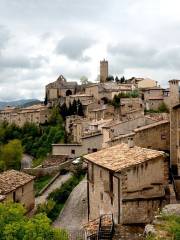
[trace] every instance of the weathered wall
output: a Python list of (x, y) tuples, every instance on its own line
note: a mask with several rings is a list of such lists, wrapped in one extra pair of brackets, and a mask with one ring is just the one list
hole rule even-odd
[[(23, 186), (18, 188), (14, 191), (15, 193), (15, 202), (18, 202), (25, 206), (25, 207), (28, 211), (32, 209), (33, 208), (35, 203), (34, 192), (33, 185), (34, 181), (31, 181)], [(13, 192), (9, 192), (11, 193), (8, 193), (5, 201), (13, 201)]]
[(133, 137), (135, 146), (138, 146), (146, 148), (150, 148), (158, 150), (169, 151), (170, 149), (170, 123), (167, 121), (162, 121), (164, 122), (159, 122), (142, 127), (135, 129), (132, 133), (121, 136), (118, 137), (113, 139), (106, 143), (103, 147), (112, 146), (121, 143), (128, 143), (128, 137)]
[(72, 161), (71, 160), (60, 164), (61, 165), (55, 166), (53, 166), (44, 168), (40, 165), (39, 167), (35, 168), (27, 168), (23, 169), (24, 172), (31, 175), (38, 177), (42, 176), (51, 175), (58, 172), (62, 169), (68, 169), (68, 171), (71, 165)]
[(122, 135), (130, 133), (130, 132), (138, 127), (145, 126), (143, 125), (149, 124), (155, 122), (151, 119), (150, 119), (143, 117), (139, 117), (139, 118), (128, 120), (130, 121), (119, 122), (116, 124), (114, 124), (109, 127), (104, 127), (102, 131), (103, 133), (103, 146), (107, 142), (114, 138), (119, 136)]
[(152, 124), (150, 128), (150, 126), (144, 127), (137, 129), (134, 130), (135, 134), (134, 141), (135, 141), (135, 145), (142, 147), (155, 149), (158, 150), (169, 151), (170, 149), (170, 123), (165, 121), (164, 123), (160, 124)]
[(137, 223), (146, 223), (150, 222), (153, 218), (158, 209), (161, 209), (166, 202), (165, 199), (165, 189), (168, 185), (168, 162), (162, 157), (158, 157), (160, 158), (143, 163), (132, 168), (122, 173), (122, 221), (124, 224)]
[[(92, 220), (98, 218), (100, 215), (105, 214), (109, 214), (113, 213), (115, 223), (118, 223), (118, 181), (117, 179), (113, 177), (113, 186), (114, 184), (113, 192), (111, 192), (105, 191), (108, 189), (109, 183), (109, 171), (98, 166), (93, 164), (93, 173), (92, 173), (90, 165), (88, 165), (89, 173), (88, 171), (89, 181), (89, 188), (90, 216), (89, 216), (91, 221)], [(93, 174), (93, 179), (90, 178), (91, 174)]]
[(164, 157), (159, 157), (159, 158), (147, 161), (143, 163), (125, 170), (121, 173), (113, 173), (114, 176), (112, 178), (113, 188), (110, 188), (110, 174), (109, 170), (108, 170), (89, 162), (88, 165), (89, 201), (90, 220), (97, 218), (102, 214), (113, 214), (115, 223), (119, 223), (118, 222), (126, 224), (139, 223), (146, 223), (151, 221), (156, 211), (160, 208), (165, 204), (165, 187), (168, 186), (168, 164)]
[(85, 90), (85, 93), (89, 95), (91, 95), (97, 100), (99, 100), (99, 89), (98, 84), (94, 84), (94, 85), (87, 86)]
[(53, 144), (52, 147), (52, 154), (55, 155), (67, 155), (72, 158), (81, 156), (90, 152), (96, 151), (101, 149), (102, 147), (102, 134), (97, 134), (99, 135), (93, 135), (89, 137), (83, 137), (82, 140), (81, 144)]

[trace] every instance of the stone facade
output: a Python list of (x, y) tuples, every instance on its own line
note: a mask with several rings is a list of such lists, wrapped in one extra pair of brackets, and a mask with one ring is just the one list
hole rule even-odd
[(144, 101), (145, 106), (146, 110), (150, 110), (150, 109), (154, 110), (158, 110), (158, 109), (160, 105), (164, 100), (164, 95), (163, 97), (164, 92), (163, 91), (165, 90), (160, 87), (150, 87), (152, 88), (148, 88), (142, 89), (142, 98)]
[(66, 104), (68, 107), (69, 103), (73, 103), (74, 100), (78, 101), (79, 100), (82, 104), (83, 105), (88, 105), (94, 102), (94, 97), (92, 95), (84, 94), (74, 94), (76, 95), (71, 95), (66, 97)]
[(52, 147), (52, 155), (66, 155), (71, 158), (75, 158), (91, 152), (94, 152), (101, 149), (102, 147), (102, 135), (99, 131), (99, 133), (91, 133), (81, 138), (81, 140), (79, 144), (53, 144)]
[(153, 119), (149, 118), (147, 118), (143, 116), (144, 117), (140, 117), (126, 121), (113, 121), (104, 126), (102, 131), (103, 135), (103, 147), (106, 147), (106, 143), (111, 141), (112, 140), (117, 137), (123, 136), (123, 135), (131, 133), (134, 129), (150, 124), (155, 122)]
[(100, 82), (106, 82), (107, 81), (108, 73), (108, 61), (104, 60), (102, 61), (100, 61)]
[(52, 82), (47, 85), (46, 84), (45, 91), (45, 97), (49, 105), (53, 106), (54, 105), (58, 103), (60, 103), (64, 102), (66, 97), (68, 96), (76, 93), (78, 86), (79, 85), (75, 82), (67, 82), (67, 81), (61, 74), (58, 79), (56, 81)]
[(146, 88), (150, 88), (157, 87), (157, 81), (147, 78), (144, 79), (140, 80), (142, 81), (138, 81), (137, 85), (138, 83), (138, 88), (142, 89)]
[(34, 194), (34, 190), (33, 186), (35, 177), (24, 173), (13, 170), (9, 170), (0, 174), (0, 191), (1, 195), (0, 196), (4, 196), (2, 201), (9, 201), (21, 203), (27, 210), (27, 211), (31, 210), (34, 206), (35, 202)]
[(179, 137), (179, 122), (180, 118), (179, 101), (179, 80), (171, 80), (169, 81), (170, 89), (170, 157), (172, 168), (173, 170), (175, 175), (180, 174), (180, 170), (179, 153), (180, 144)]
[(163, 120), (158, 122), (150, 124), (146, 126), (141, 127), (134, 129), (131, 133), (116, 137), (107, 142), (105, 146), (112, 146), (121, 143), (128, 143), (128, 137), (132, 137), (136, 146), (137, 146), (154, 149), (169, 152), (170, 148), (170, 125), (169, 121), (165, 120)]
[[(88, 201), (89, 205), (88, 209), (89, 215), (89, 220), (95, 219), (104, 214), (113, 214), (115, 224), (121, 223), (122, 224), (130, 224), (147, 223), (151, 221), (155, 214), (168, 200), (166, 202), (166, 189), (168, 186), (168, 164), (164, 156), (162, 155), (158, 157), (143, 161), (142, 163), (129, 165), (129, 167), (118, 171), (106, 167), (106, 163), (103, 165), (103, 158), (107, 159), (105, 155), (103, 155), (103, 150), (100, 150), (99, 157), (102, 152), (102, 164), (93, 162), (93, 153), (83, 157), (88, 164)], [(110, 154), (112, 154), (112, 162), (113, 160), (113, 151), (109, 148)], [(129, 161), (125, 157), (123, 161)], [(120, 144), (119, 149), (123, 148)]]
[(3, 110), (0, 111), (0, 121), (6, 121), (11, 124), (14, 123), (19, 126), (23, 126), (26, 122), (38, 124), (38, 125), (41, 124), (46, 123), (48, 120), (49, 114), (49, 110), (46, 106), (42, 105), (35, 105), (25, 108), (10, 108), (8, 107)]

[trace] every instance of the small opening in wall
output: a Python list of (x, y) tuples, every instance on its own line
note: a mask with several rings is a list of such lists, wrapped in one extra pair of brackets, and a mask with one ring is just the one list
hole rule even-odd
[(103, 193), (101, 191), (100, 196), (101, 201), (103, 201)]
[(75, 154), (75, 150), (73, 148), (71, 151), (71, 154)]

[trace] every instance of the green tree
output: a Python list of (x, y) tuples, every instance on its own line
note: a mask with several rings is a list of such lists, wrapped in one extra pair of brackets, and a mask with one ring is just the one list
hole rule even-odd
[(162, 112), (169, 113), (169, 110), (167, 106), (163, 101), (159, 106), (158, 108), (158, 112), (164, 113)]
[(88, 78), (86, 76), (82, 76), (80, 79), (81, 84), (84, 85), (85, 85), (89, 83)]
[(125, 83), (125, 81), (126, 81), (124, 76), (122, 77), (121, 77), (120, 81), (121, 83)]
[(77, 114), (77, 102), (74, 98), (72, 105), (72, 114), (75, 115)]
[(78, 115), (83, 117), (84, 115), (83, 105), (82, 104), (78, 98), (77, 107), (77, 113)]
[(110, 81), (114, 81), (114, 77), (111, 75), (109, 76), (108, 76), (106, 80), (110, 82)]
[(50, 123), (48, 124), (55, 125), (59, 124), (62, 125), (63, 124), (63, 120), (61, 114), (60, 116), (60, 112), (59, 107), (53, 107), (51, 111), (51, 114), (48, 121)]
[(24, 214), (25, 214), (25, 210), (22, 206), (22, 205), (14, 203), (0, 203), (0, 235), (0, 239), (9, 240), (46, 240), (44, 239), (53, 240), (68, 240), (68, 235), (66, 231), (64, 230), (58, 229), (60, 230), (55, 229), (50, 225), (51, 223), (50, 219), (48, 219), (46, 215), (42, 214), (38, 214), (31, 218), (26, 217)]
[(60, 113), (64, 120), (65, 120), (68, 115), (68, 109), (66, 105), (66, 103), (63, 103), (60, 108)]
[(0, 161), (4, 162), (5, 168), (8, 169), (14, 169), (19, 170), (21, 166), (21, 162), (23, 151), (23, 149), (20, 140), (15, 140), (17, 139), (13, 140), (12, 140), (7, 144), (2, 147)]
[(115, 82), (117, 83), (121, 82), (120, 81), (117, 75), (115, 78)]

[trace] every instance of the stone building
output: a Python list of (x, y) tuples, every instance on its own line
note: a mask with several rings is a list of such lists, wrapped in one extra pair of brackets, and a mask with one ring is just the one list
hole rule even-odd
[(3, 110), (0, 111), (0, 121), (6, 121), (11, 124), (14, 123), (19, 126), (23, 126), (26, 122), (33, 123), (37, 124), (37, 125), (45, 123), (48, 121), (49, 114), (49, 110), (46, 106), (39, 104), (38, 105), (34, 105), (29, 107), (23, 108), (10, 108), (8, 107)]
[(78, 86), (77, 82), (67, 82), (67, 80), (61, 75), (60, 75), (57, 80), (53, 82), (46, 85), (45, 90), (45, 97), (48, 104), (52, 106), (55, 104), (64, 102), (66, 97), (68, 96), (76, 93)]
[(74, 100), (78, 101), (79, 100), (82, 104), (84, 106), (88, 105), (94, 102), (94, 97), (92, 95), (84, 94), (74, 94), (76, 95), (72, 94), (74, 95), (70, 95), (66, 97), (66, 104), (68, 107), (69, 103), (73, 103)]
[(137, 85), (138, 89), (152, 88), (157, 87), (157, 81), (153, 80), (149, 78), (142, 78), (142, 80), (140, 81), (138, 81)]
[(0, 174), (0, 201), (9, 201), (21, 203), (27, 210), (27, 211), (31, 210), (34, 206), (35, 202), (33, 185), (35, 177), (27, 174), (23, 172), (21, 172), (14, 170), (10, 170), (4, 172)]
[(174, 175), (180, 175), (180, 159), (179, 155), (180, 145), (179, 126), (180, 120), (180, 112), (179, 93), (179, 80), (176, 80), (174, 79), (169, 81), (170, 89), (170, 107), (171, 105), (170, 112), (170, 158), (172, 170)]
[(81, 138), (79, 143), (60, 144), (52, 144), (52, 154), (53, 156), (58, 155), (65, 155), (70, 158), (74, 158), (82, 156), (85, 154), (92, 152), (95, 152), (101, 149), (102, 149), (102, 139), (103, 141), (102, 135), (100, 131), (95, 131), (97, 132), (90, 132), (90, 133), (83, 136)]
[(89, 154), (84, 156), (84, 160), (88, 165), (88, 182), (87, 186), (88, 194), (88, 213), (89, 221), (98, 218), (104, 214), (113, 214), (115, 224), (134, 224), (147, 223), (151, 222), (156, 212), (169, 202), (168, 169), (168, 164), (164, 152), (140, 147), (134, 146), (132, 141), (129, 141), (129, 144), (121, 144), (101, 150), (95, 153)]
[(108, 61), (105, 60), (105, 59), (102, 61), (100, 61), (100, 82), (106, 82), (108, 77)]
[(129, 137), (133, 138), (134, 142), (135, 145), (141, 147), (164, 151), (169, 153), (170, 149), (170, 122), (167, 120), (163, 120), (156, 122), (140, 127), (136, 128), (129, 133), (128, 134), (120, 135), (111, 139), (109, 142), (104, 143), (103, 147), (104, 146), (113, 146), (122, 143), (128, 143), (128, 139)]
[(124, 121), (120, 121), (118, 120), (114, 121), (114, 120), (107, 124), (102, 128), (103, 138), (103, 147), (107, 147), (106, 143), (110, 142), (117, 137), (117, 138), (126, 134), (132, 133), (133, 130), (147, 125), (156, 122), (155, 120), (143, 116), (133, 119)]
[(142, 94), (142, 98), (144, 102), (145, 106), (145, 109), (148, 110), (158, 110), (159, 106), (164, 102), (164, 89), (160, 87), (153, 87), (149, 88), (145, 88), (141, 90)]
[(86, 85), (85, 92), (86, 94), (91, 95), (98, 101), (99, 101), (104, 98), (111, 100), (115, 97), (114, 96), (119, 94), (120, 93), (129, 93), (133, 91), (135, 89), (133, 84), (119, 84), (115, 82), (105, 82), (96, 84), (91, 84), (87, 86)]

